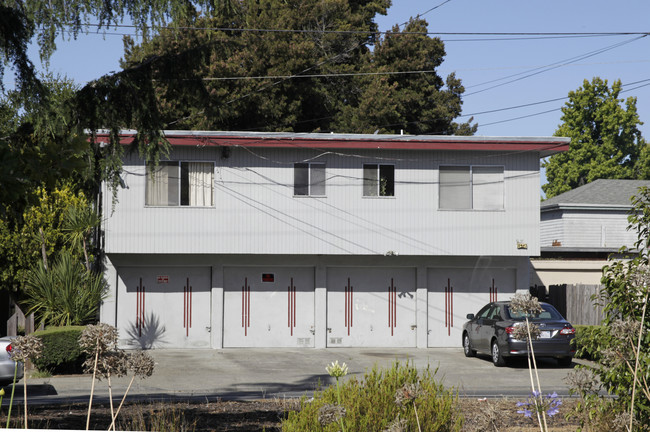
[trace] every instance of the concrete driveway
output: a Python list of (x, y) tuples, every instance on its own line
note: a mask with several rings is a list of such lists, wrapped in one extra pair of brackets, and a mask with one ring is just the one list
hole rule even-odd
[[(437, 369), (437, 377), (448, 387), (454, 387), (462, 397), (524, 396), (530, 394), (530, 379), (527, 363), (524, 359), (502, 368), (495, 368), (488, 357), (465, 358), (461, 348), (423, 349), (372, 349), (343, 348), (339, 349), (239, 349), (207, 350), (154, 350), (149, 352), (156, 361), (156, 369), (152, 377), (142, 380), (136, 379), (130, 392), (134, 398), (155, 400), (180, 398), (205, 400), (224, 399), (252, 399), (294, 397), (311, 394), (320, 386), (334, 382), (324, 368), (333, 361), (345, 362), (349, 368), (349, 376), (362, 377), (365, 371), (375, 366), (388, 368), (395, 361), (412, 363), (419, 369)], [(91, 377), (85, 376), (66, 376), (28, 380), (29, 403), (86, 402), (90, 393)], [(556, 392), (560, 395), (568, 395), (568, 387), (564, 379), (577, 363), (568, 368), (560, 368), (553, 359), (538, 361), (539, 373), (543, 392)], [(130, 379), (122, 377), (113, 380), (113, 393), (121, 397)], [(107, 383), (102, 381), (96, 384), (95, 391), (100, 401), (108, 397)], [(16, 398), (22, 397), (22, 384), (16, 392)]]

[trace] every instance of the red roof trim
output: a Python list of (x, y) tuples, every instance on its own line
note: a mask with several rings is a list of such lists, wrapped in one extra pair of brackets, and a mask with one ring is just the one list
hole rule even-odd
[[(375, 139), (326, 139), (295, 137), (267, 137), (187, 135), (174, 135), (166, 137), (172, 146), (208, 146), (278, 148), (354, 149), (417, 150), (453, 150), (488, 151), (534, 151), (555, 153), (569, 150), (569, 143), (556, 140), (533, 139), (527, 140), (472, 137), (456, 139), (432, 139), (420, 140), (416, 138), (404, 139), (387, 138), (383, 140), (380, 136)], [(127, 145), (133, 142), (133, 135), (123, 135), (121, 143)], [(105, 134), (97, 134), (98, 142), (106, 142), (109, 136)]]

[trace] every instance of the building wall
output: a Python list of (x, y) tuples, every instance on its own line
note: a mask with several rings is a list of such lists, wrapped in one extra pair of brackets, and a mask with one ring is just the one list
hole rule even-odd
[(489, 301), (507, 299), (517, 291), (528, 290), (529, 262), (526, 257), (445, 257), (403, 256), (379, 257), (357, 256), (179, 255), (144, 255), (114, 254), (108, 256), (108, 276), (110, 292), (101, 309), (101, 321), (118, 326), (121, 346), (151, 348), (189, 348), (268, 347), (328, 348), (352, 346), (381, 347), (460, 347), (462, 326), (468, 313), (474, 313)]
[(609, 263), (605, 260), (577, 260), (531, 259), (531, 285), (545, 286), (569, 284), (570, 285), (599, 285), (602, 275), (602, 268)]
[(574, 248), (604, 248), (617, 249), (623, 246), (632, 247), (636, 237), (635, 233), (627, 230), (628, 223), (627, 218), (628, 214), (627, 210), (622, 209), (618, 211), (600, 211), (592, 209), (588, 210), (560, 210), (542, 213), (540, 225), (541, 241), (541, 247), (560, 246)]
[[(392, 151), (320, 152), (304, 149), (253, 149), (233, 148), (227, 156), (214, 147), (187, 147), (174, 149), (171, 160), (215, 161), (214, 197), (216, 205), (210, 208), (168, 207), (145, 207), (145, 167), (143, 161), (133, 157), (125, 161), (123, 178), (127, 188), (118, 190), (117, 203), (104, 225), (106, 253), (219, 254), (308, 254), (381, 255), (392, 252), (402, 255), (469, 256), (493, 255), (504, 256), (526, 256), (539, 254), (539, 162), (537, 153), (509, 153), (427, 151)], [(438, 209), (438, 166), (445, 165), (502, 165), (505, 169), (505, 209), (497, 211), (451, 211)], [(326, 198), (293, 197), (293, 163), (306, 160), (327, 163)], [(364, 163), (395, 164), (395, 197), (368, 198), (362, 196), (362, 167)], [(111, 209), (111, 192), (105, 191), (105, 209)]]
[[(514, 292), (528, 290), (530, 278), (529, 255), (539, 255), (539, 155), (533, 152), (405, 151), (348, 151), (322, 152), (312, 149), (231, 148), (227, 153), (215, 147), (176, 147), (169, 160), (214, 162), (214, 207), (145, 207), (146, 169), (142, 160), (132, 156), (124, 162), (124, 188), (117, 190), (117, 202), (113, 208), (110, 191), (105, 191), (105, 245), (110, 292), (101, 309), (101, 320), (119, 327), (121, 346), (207, 348), (276, 346), (314, 348), (355, 346), (460, 347), (462, 326), (467, 313), (476, 313), (481, 306), (495, 299), (508, 299)], [(443, 165), (499, 165), (504, 167), (504, 209), (495, 211), (452, 211), (439, 209), (439, 167)], [(294, 162), (325, 162), (327, 179), (325, 197), (294, 196)], [(395, 165), (395, 197), (363, 197), (363, 163)]]

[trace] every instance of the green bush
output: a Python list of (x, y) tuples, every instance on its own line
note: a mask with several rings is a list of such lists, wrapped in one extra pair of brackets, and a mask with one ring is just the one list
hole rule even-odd
[[(375, 368), (366, 374), (361, 382), (353, 377), (340, 385), (341, 404), (345, 410), (342, 420), (346, 431), (382, 431), (401, 421), (406, 428), (401, 430), (418, 430), (418, 420), (423, 431), (460, 431), (463, 421), (458, 404), (458, 398), (455, 391), (446, 389), (434, 379), (435, 372), (427, 368), (421, 374), (409, 363), (403, 365), (396, 362), (389, 370), (382, 371)], [(286, 432), (297, 431), (340, 431), (341, 427), (339, 421), (325, 422), (323, 413), (330, 407), (336, 407), (338, 399), (335, 385), (313, 395), (313, 400), (301, 399), (299, 412), (290, 412), (282, 424), (282, 430)], [(419, 388), (415, 399), (409, 402), (398, 403), (399, 394), (415, 387)]]
[(33, 361), (35, 367), (40, 371), (47, 371), (53, 374), (66, 374), (83, 373), (82, 364), (86, 357), (79, 345), (78, 340), (85, 326), (66, 326), (64, 327), (52, 327), (42, 331), (35, 332), (34, 335), (40, 338), (43, 343), (43, 351), (41, 357)]
[(600, 359), (600, 347), (606, 339), (606, 328), (603, 326), (599, 326), (575, 325), (576, 333), (573, 342), (576, 349), (575, 357), (578, 358), (596, 361)]

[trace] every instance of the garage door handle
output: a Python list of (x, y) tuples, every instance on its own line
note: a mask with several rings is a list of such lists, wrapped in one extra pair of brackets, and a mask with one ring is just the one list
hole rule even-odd
[(211, 332), (211, 327), (207, 326), (208, 327), (204, 327), (206, 328), (207, 332)]
[(415, 330), (417, 327), (417, 325), (411, 325), (410, 328), (411, 326), (411, 330)]
[(332, 329), (331, 328), (327, 328), (328, 333), (331, 333), (332, 331)]

